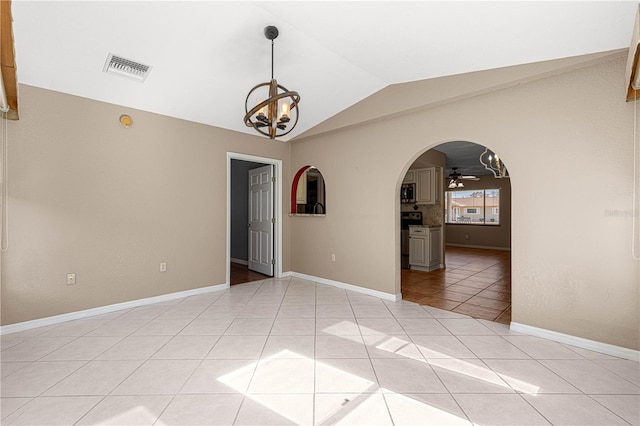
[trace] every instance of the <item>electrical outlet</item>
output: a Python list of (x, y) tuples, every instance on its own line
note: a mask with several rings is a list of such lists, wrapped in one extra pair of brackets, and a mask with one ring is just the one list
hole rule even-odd
[(166, 272), (167, 270), (167, 266), (166, 262), (161, 262), (160, 265), (160, 272)]
[(75, 285), (76, 283), (76, 274), (74, 273), (69, 273), (71, 274), (67, 274), (67, 285)]
[(331, 261), (334, 262), (336, 261), (336, 256), (335, 254), (331, 254)]

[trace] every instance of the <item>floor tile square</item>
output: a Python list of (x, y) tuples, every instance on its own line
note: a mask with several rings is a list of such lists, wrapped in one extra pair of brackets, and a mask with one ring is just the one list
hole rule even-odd
[(333, 358), (368, 358), (368, 354), (362, 338), (361, 336), (341, 336), (319, 335), (316, 338), (316, 359)]
[(590, 425), (597, 426), (605, 425), (609, 426), (620, 425), (628, 425), (623, 419), (617, 416), (607, 409), (599, 404), (587, 395), (554, 395), (546, 394), (544, 395), (524, 395), (523, 397), (541, 414), (554, 425), (575, 425), (586, 426)]
[(432, 369), (430, 365), (423, 361), (414, 360), (392, 359), (371, 359), (380, 386), (385, 393), (447, 393), (446, 389)]
[(36, 397), (58, 382), (84, 365), (86, 361), (54, 361), (50, 362), (35, 362), (28, 365), (10, 375), (2, 380), (0, 384), (0, 394), (3, 397)]
[(187, 380), (200, 363), (199, 361), (189, 360), (149, 360), (144, 363), (132, 374), (115, 389), (113, 390), (112, 395), (151, 395), (174, 394), (178, 393)]
[(429, 363), (437, 375), (444, 384), (450, 393), (454, 394), (463, 393), (480, 393), (484, 394), (499, 393), (513, 393), (512, 388), (498, 375), (479, 359), (442, 359), (429, 359)]
[(379, 391), (379, 388), (375, 373), (369, 359), (326, 359), (316, 362), (315, 379), (315, 392), (320, 393), (374, 393)]
[(189, 360), (204, 359), (221, 336), (208, 336), (210, 335), (201, 336), (179, 335), (174, 337), (153, 355), (151, 359), (182, 359)]
[(580, 393), (580, 391), (553, 372), (545, 367), (536, 360), (508, 360), (486, 359), (483, 361), (517, 392), (532, 394), (561, 393), (565, 394)]
[(243, 399), (242, 395), (177, 395), (171, 402), (159, 418), (157, 423), (161, 425), (231, 425), (236, 417)]
[(62, 347), (76, 338), (74, 337), (32, 337), (1, 352), (2, 360), (4, 362), (15, 362), (34, 361), (39, 360), (56, 350)]
[(239, 411), (234, 425), (239, 425), (254, 426), (258, 423), (262, 425), (309, 425), (313, 423), (314, 401), (314, 394), (251, 394), (244, 399)]
[(397, 320), (408, 335), (451, 335), (451, 333), (436, 319), (408, 318), (402, 318)]
[(458, 394), (453, 396), (473, 424), (482, 425), (510, 426), (517, 425), (529, 425), (533, 426), (546, 425), (550, 424), (542, 415), (528, 404), (520, 395), (514, 394)]
[(428, 425), (451, 426), (470, 426), (472, 425), (451, 395), (447, 394), (410, 394), (388, 393), (384, 395), (390, 413), (393, 420), (394, 425), (399, 426), (403, 425), (410, 426), (423, 424)]
[(272, 358), (268, 359), (263, 359), (259, 361), (249, 387), (248, 394), (295, 394), (306, 393), (313, 394), (314, 390), (315, 364), (313, 359), (281, 359)]
[(540, 360), (542, 364), (583, 392), (589, 394), (627, 394), (640, 395), (640, 387), (610, 371), (602, 367), (590, 360)]
[(225, 333), (225, 335), (240, 335), (265, 336), (269, 334), (274, 321), (273, 319), (259, 318), (260, 319), (248, 318), (235, 318)]
[(240, 336), (226, 335), (220, 337), (206, 357), (208, 359), (237, 359), (241, 360), (248, 359), (252, 359), (256, 360), (260, 358), (262, 352), (268, 336)]
[(26, 404), (32, 400), (32, 398), (6, 397), (8, 398), (2, 397), (0, 400), (0, 421), (7, 417)]
[(316, 305), (316, 319), (328, 318), (333, 319), (339, 318), (354, 319), (355, 316), (351, 307), (347, 302), (343, 304), (320, 304)]
[(477, 356), (466, 347), (456, 336), (450, 335), (440, 336), (418, 335), (413, 335), (411, 338), (425, 358), (477, 358)]
[(281, 318), (276, 318), (270, 334), (272, 336), (276, 335), (297, 336), (295, 335), (304, 336), (314, 336), (316, 332), (316, 320), (314, 319)]
[(86, 414), (76, 425), (80, 426), (101, 425), (153, 425), (163, 411), (172, 399), (171, 395), (143, 395), (141, 396), (108, 396), (101, 401)]
[(201, 394), (218, 393), (231, 394), (246, 393), (248, 387), (257, 365), (257, 361), (249, 360), (204, 360), (196, 369), (181, 389), (180, 393), (187, 394)]
[(12, 425), (24, 425), (28, 426), (41, 425), (69, 425), (74, 424), (88, 411), (101, 400), (101, 397), (83, 396), (77, 396), (73, 397), (41, 397), (34, 399), (20, 408), (3, 420), (3, 424)]
[(358, 318), (357, 322), (361, 333), (363, 336), (368, 335), (378, 335), (382, 334), (397, 335), (405, 334), (404, 330), (398, 321), (394, 318)]
[(359, 336), (361, 335), (359, 326), (355, 319), (340, 318), (336, 319), (318, 318), (316, 321), (316, 333), (318, 336), (322, 335), (345, 336)]
[(268, 337), (261, 358), (308, 358), (313, 359), (315, 352), (315, 336), (286, 336), (272, 335)]
[(149, 358), (154, 354), (171, 339), (171, 336), (129, 336), (112, 346), (96, 358), (102, 360), (144, 360)]
[(315, 420), (317, 425), (328, 425), (339, 424), (343, 425), (384, 426), (393, 424), (382, 394), (361, 394), (334, 393), (330, 394), (316, 394), (315, 399)]
[(452, 334), (460, 336), (467, 335), (488, 335), (492, 336), (496, 334), (477, 319), (469, 318), (464, 319), (458, 318), (444, 318), (438, 320), (443, 326), (449, 330)]
[(199, 336), (212, 335), (216, 336), (223, 335), (233, 321), (234, 318), (205, 318), (199, 317), (190, 322), (189, 324), (180, 331), (179, 335), (190, 335)]
[(500, 336), (458, 336), (459, 340), (477, 356), (481, 358), (510, 359), (530, 359), (530, 357)]
[(79, 337), (44, 357), (40, 360), (47, 361), (78, 360), (92, 360), (123, 339), (117, 336), (87, 336), (85, 337)]
[(531, 357), (538, 359), (583, 359), (583, 357), (559, 343), (545, 339), (533, 336), (527, 336), (522, 335), (518, 336), (505, 336), (503, 338)]
[(366, 335), (362, 337), (370, 358), (388, 358), (411, 359), (423, 360), (423, 356), (418, 347), (411, 340), (407, 335), (383, 335)]
[(277, 315), (279, 319), (282, 318), (295, 318), (300, 319), (307, 318), (315, 318), (315, 314), (316, 308), (315, 304), (292, 304), (290, 305), (282, 305), (279, 310)]
[(632, 425), (636, 425), (640, 424), (640, 398), (636, 395), (592, 395), (591, 397), (597, 401), (602, 405)]
[(136, 361), (93, 361), (86, 364), (71, 374), (49, 389), (43, 394), (46, 396), (60, 396), (107, 395), (121, 383), (139, 367), (143, 361), (138, 360)]

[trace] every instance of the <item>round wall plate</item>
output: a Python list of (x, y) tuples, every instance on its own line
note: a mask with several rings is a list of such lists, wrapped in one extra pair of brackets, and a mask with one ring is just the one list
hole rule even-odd
[(119, 117), (119, 121), (122, 126), (126, 128), (128, 128), (132, 125), (133, 121), (131, 117), (128, 115), (122, 115)]

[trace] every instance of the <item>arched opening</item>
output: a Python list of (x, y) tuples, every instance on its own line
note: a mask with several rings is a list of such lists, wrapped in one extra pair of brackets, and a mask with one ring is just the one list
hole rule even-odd
[(321, 172), (314, 166), (307, 165), (299, 169), (294, 178), (292, 184), (291, 196), (290, 213), (300, 215), (326, 215), (326, 202), (325, 183)]
[[(400, 213), (401, 219), (401, 291), (403, 299), (431, 307), (498, 322), (509, 323), (511, 318), (511, 185), (505, 165), (494, 152), (482, 145), (465, 141), (453, 141), (437, 145), (421, 154), (409, 166), (401, 187)], [(414, 196), (407, 196), (407, 185), (414, 185), (409, 195)]]

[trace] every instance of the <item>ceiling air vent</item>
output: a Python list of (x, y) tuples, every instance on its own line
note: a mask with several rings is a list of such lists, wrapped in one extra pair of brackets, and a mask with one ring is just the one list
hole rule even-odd
[(103, 69), (104, 72), (117, 75), (135, 80), (140, 82), (144, 82), (152, 68), (151, 66), (142, 64), (131, 60), (120, 57), (110, 53), (108, 56)]

